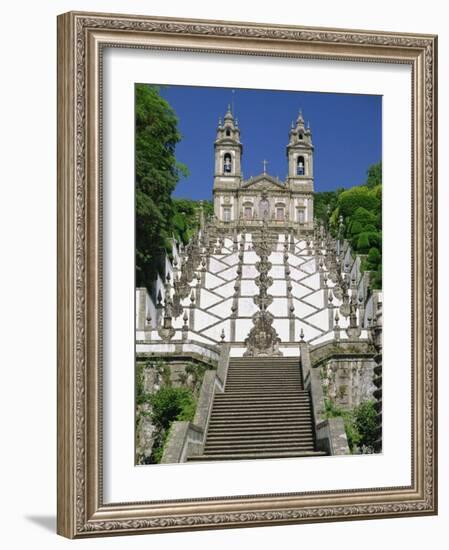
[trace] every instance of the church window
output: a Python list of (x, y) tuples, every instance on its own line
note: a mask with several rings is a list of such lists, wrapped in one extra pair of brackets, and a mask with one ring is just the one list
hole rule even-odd
[(244, 209), (244, 216), (246, 220), (252, 219), (252, 207), (250, 206), (246, 206)]
[(298, 138), (299, 140), (303, 140), (303, 134), (301, 133), (299, 133)]
[(229, 207), (224, 207), (223, 210), (223, 221), (228, 222), (232, 221), (231, 220), (231, 208)]
[(285, 217), (284, 207), (277, 207), (276, 210), (276, 219), (279, 221), (283, 221)]
[(231, 132), (230, 128), (227, 128), (226, 131), (226, 136), (231, 136)]
[(224, 155), (223, 168), (224, 173), (231, 173), (232, 171), (232, 161), (231, 156), (228, 152)]
[(303, 208), (299, 208), (297, 211), (297, 216), (299, 224), (304, 224), (305, 222), (305, 209)]
[(297, 162), (297, 175), (305, 175), (305, 166), (304, 157), (300, 156), (299, 155)]

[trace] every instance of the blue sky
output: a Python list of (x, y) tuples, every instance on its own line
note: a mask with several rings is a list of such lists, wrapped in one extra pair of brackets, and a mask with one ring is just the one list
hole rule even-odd
[(314, 161), (315, 191), (322, 191), (362, 184), (365, 180), (367, 167), (381, 160), (381, 96), (241, 89), (199, 87), (180, 86), (161, 87), (161, 95), (171, 104), (179, 119), (179, 128), (183, 138), (176, 148), (177, 159), (188, 166), (191, 175), (179, 181), (174, 196), (198, 199), (211, 199), (214, 171), (214, 142), (219, 117), (223, 118), (229, 103), (234, 103), (234, 114), (238, 118), (243, 146), (242, 167), (245, 179), (263, 172), (262, 159), (268, 160), (267, 172), (284, 180), (287, 173), (286, 148), (291, 121), (296, 119), (300, 108), (306, 122), (310, 123), (315, 150)]

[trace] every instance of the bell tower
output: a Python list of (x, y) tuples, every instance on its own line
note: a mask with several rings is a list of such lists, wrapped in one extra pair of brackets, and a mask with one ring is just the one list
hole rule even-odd
[(288, 170), (288, 175), (289, 183), (296, 185), (308, 186), (313, 188), (313, 152), (314, 148), (312, 144), (312, 139), (310, 127), (305, 128), (302, 112), (300, 111), (295, 125), (292, 122), (292, 127), (289, 133), (289, 142), (287, 146)]
[(296, 122), (292, 124), (289, 134), (289, 142), (286, 149), (288, 164), (288, 169), (287, 186), (296, 195), (295, 204), (291, 211), (291, 216), (301, 225), (308, 228), (313, 222), (313, 201), (314, 183), (313, 160), (314, 147), (312, 143), (312, 136), (309, 124), (305, 126), (301, 110), (300, 109)]
[(214, 212), (216, 217), (221, 221), (233, 221), (237, 218), (236, 205), (236, 193), (242, 182), (241, 160), (243, 148), (240, 139), (240, 131), (237, 120), (234, 117), (229, 104), (223, 123), (220, 118), (218, 125), (216, 138), (214, 144), (215, 156), (214, 179), (213, 193), (214, 197)]

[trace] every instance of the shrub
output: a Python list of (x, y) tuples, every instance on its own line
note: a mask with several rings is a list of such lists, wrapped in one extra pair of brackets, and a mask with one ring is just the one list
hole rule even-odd
[(350, 234), (354, 236), (357, 235), (363, 231), (363, 225), (360, 221), (356, 220), (351, 222), (349, 228)]
[(362, 207), (358, 207), (351, 215), (351, 219), (354, 221), (358, 221), (362, 223), (362, 225), (373, 224), (377, 224), (377, 218), (376, 214), (367, 210), (367, 209)]
[(156, 430), (152, 452), (150, 459), (150, 463), (160, 463), (172, 423), (177, 420), (193, 420), (196, 408), (196, 404), (192, 392), (188, 388), (180, 387), (165, 386), (155, 393), (150, 396), (149, 401), (152, 407), (151, 417)]
[(369, 223), (365, 225), (363, 230), (366, 232), (370, 232), (374, 233), (378, 231), (377, 230), (376, 227), (372, 224)]
[(345, 217), (351, 216), (357, 208), (362, 207), (369, 211), (376, 212), (380, 206), (380, 200), (365, 186), (357, 186), (342, 192), (338, 199), (338, 204), (341, 214)]
[(373, 446), (376, 439), (377, 433), (375, 402), (371, 400), (365, 401), (361, 403), (353, 409), (344, 409), (334, 403), (329, 399), (325, 399), (325, 417), (328, 418), (342, 417), (348, 442), (351, 453), (358, 453), (362, 447), (372, 452)]
[(375, 402), (371, 400), (362, 402), (359, 406), (354, 409), (354, 422), (360, 437), (360, 441), (359, 444), (372, 449), (376, 440), (377, 434), (377, 426), (376, 419), (377, 413), (375, 407)]
[(370, 243), (369, 234), (364, 232), (359, 234), (356, 243), (356, 248), (358, 252), (364, 253), (368, 252), (370, 245)]
[(381, 259), (381, 254), (378, 248), (372, 247), (369, 251), (366, 259), (364, 265), (364, 269), (372, 271), (377, 271), (378, 268), (381, 263), (382, 257)]
[(181, 387), (174, 387), (166, 386), (150, 396), (149, 400), (152, 408), (152, 418), (154, 425), (163, 429), (167, 429), (173, 421), (178, 420), (182, 414), (184, 420), (189, 420), (193, 419), (195, 403), (192, 393), (189, 389)]

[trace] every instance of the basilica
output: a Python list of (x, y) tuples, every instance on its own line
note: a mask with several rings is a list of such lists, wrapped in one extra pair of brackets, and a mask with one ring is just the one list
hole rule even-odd
[(263, 173), (245, 180), (242, 173), (242, 164), (243, 146), (240, 140), (240, 128), (229, 107), (223, 121), (219, 121), (215, 143), (215, 169), (213, 191), (215, 217), (221, 226), (233, 228), (257, 226), (262, 221), (266, 221), (270, 229), (283, 232), (294, 227), (300, 229), (304, 234), (313, 230), (313, 194), (314, 190), (313, 165), (313, 147), (310, 127), (305, 127), (304, 120), (301, 111), (290, 131), (286, 152), (288, 168), (288, 176), (284, 182), (266, 172), (267, 161), (263, 162)]

